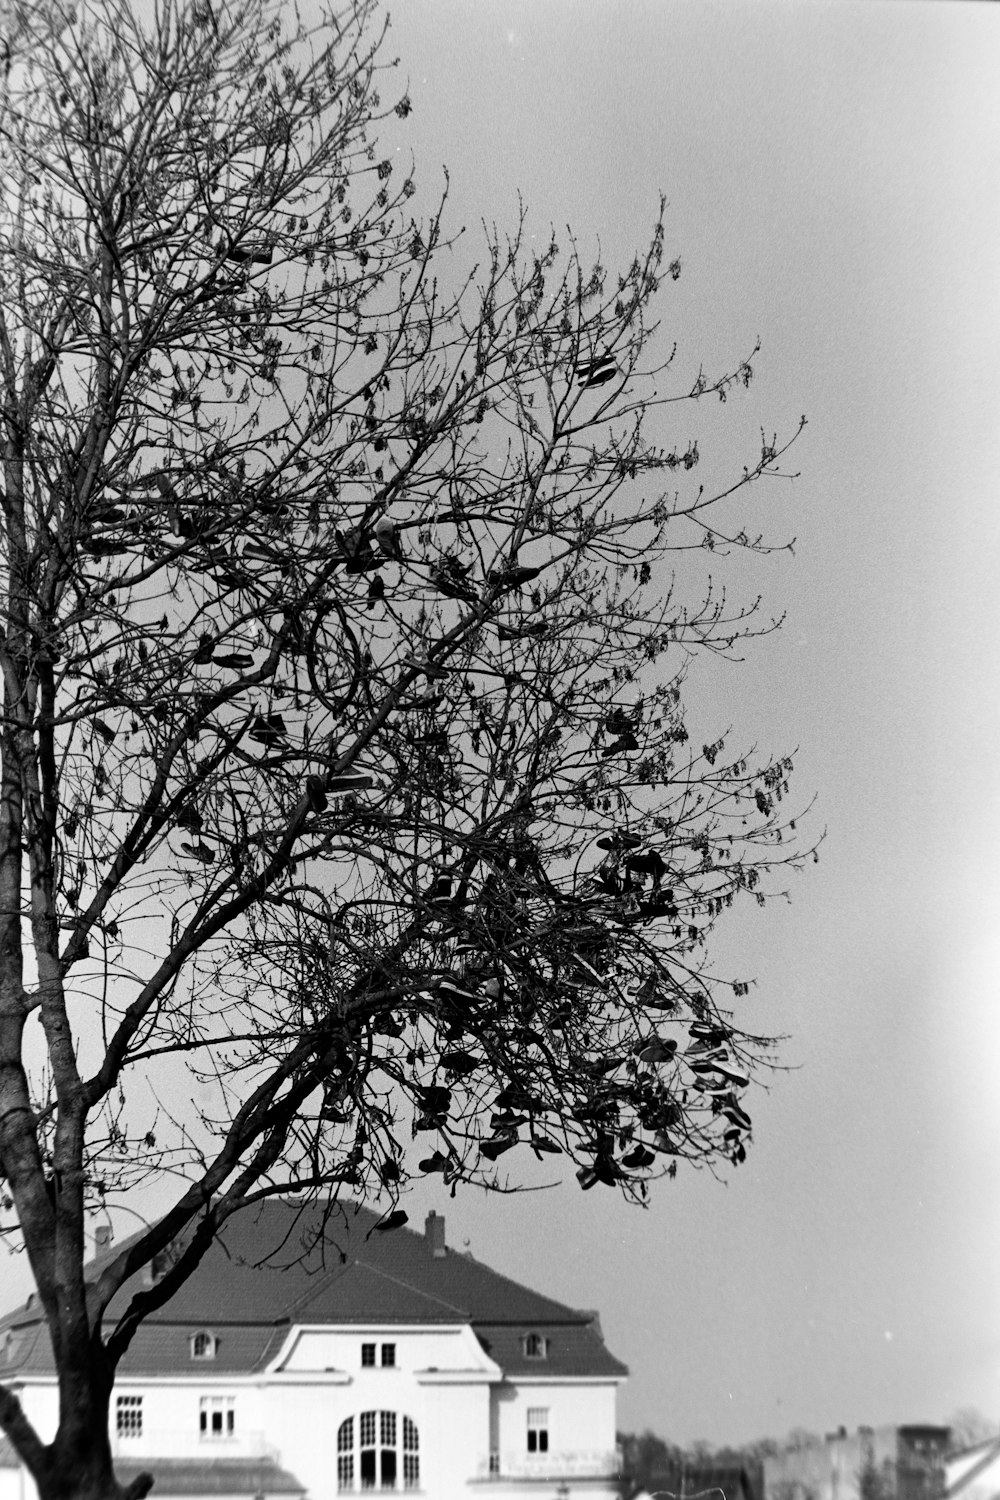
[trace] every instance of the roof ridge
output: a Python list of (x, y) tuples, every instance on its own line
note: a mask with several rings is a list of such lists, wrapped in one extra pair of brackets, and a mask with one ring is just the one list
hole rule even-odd
[[(587, 1328), (596, 1326), (596, 1320), (589, 1317), (576, 1315), (569, 1317), (561, 1317), (542, 1316), (507, 1318), (490, 1315), (475, 1316), (472, 1321), (478, 1326), (505, 1327), (522, 1327), (527, 1323), (550, 1326)], [(536, 1294), (544, 1300), (552, 1300), (543, 1298), (543, 1294)]]
[(39, 1304), (36, 1312), (34, 1300), (37, 1294), (31, 1291), (25, 1300), (7, 1311), (0, 1314), (0, 1333), (15, 1329), (18, 1318), (23, 1319), (23, 1326), (31, 1327), (43, 1320), (43, 1314)]
[(422, 1289), (413, 1283), (384, 1270), (371, 1262), (356, 1256), (347, 1266), (341, 1268), (342, 1273), (348, 1271), (352, 1265), (364, 1266), (365, 1269), (390, 1282), (418, 1296), (423, 1300), (433, 1302), (453, 1312), (460, 1314), (464, 1321), (470, 1321), (471, 1316), (468, 1310)]
[(273, 1320), (276, 1324), (286, 1320), (291, 1323), (295, 1321), (295, 1314), (300, 1307), (315, 1299), (318, 1294), (323, 1291), (350, 1268), (351, 1262), (345, 1259), (342, 1263), (323, 1272), (313, 1286), (307, 1288), (284, 1307), (283, 1315)]
[[(571, 1307), (546, 1294), (540, 1292), (480, 1261), (472, 1261), (477, 1268), (488, 1276), (511, 1286), (521, 1294), (527, 1293), (532, 1297), (558, 1309), (567, 1316), (559, 1321), (584, 1325), (594, 1322), (593, 1315)], [(495, 1323), (509, 1322), (514, 1323), (525, 1323), (524, 1317), (517, 1319), (489, 1319)], [(464, 1261), (464, 1255), (451, 1247), (447, 1247), (448, 1255)]]
[[(509, 1284), (522, 1293), (526, 1292), (559, 1308), (569, 1315), (567, 1321), (591, 1322), (595, 1315), (591, 1312), (572, 1308), (543, 1293), (538, 1292), (500, 1271), (451, 1245), (445, 1245), (445, 1258), (474, 1265), (481, 1273)], [(354, 1199), (341, 1199), (336, 1203), (350, 1229), (349, 1218), (356, 1220), (366, 1215), (373, 1221), (364, 1238), (366, 1243), (371, 1239), (373, 1230), (380, 1223), (383, 1216), (367, 1204)], [(396, 1235), (411, 1238), (422, 1246), (426, 1243), (425, 1235), (420, 1229), (408, 1222), (395, 1231)], [(356, 1259), (361, 1261), (364, 1256), (358, 1255)]]

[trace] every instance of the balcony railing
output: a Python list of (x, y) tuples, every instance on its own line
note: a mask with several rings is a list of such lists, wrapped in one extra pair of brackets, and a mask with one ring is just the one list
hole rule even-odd
[(261, 1458), (277, 1460), (280, 1453), (261, 1430), (238, 1429), (231, 1434), (202, 1434), (196, 1426), (183, 1428), (146, 1427), (140, 1434), (121, 1435), (111, 1430), (112, 1455), (117, 1458), (144, 1457), (221, 1458)]
[(393, 1480), (346, 1479), (338, 1479), (338, 1492), (343, 1493), (396, 1493), (404, 1491), (413, 1494), (421, 1490), (421, 1481), (417, 1478), (407, 1478), (398, 1476)]
[(493, 1451), (477, 1465), (477, 1478), (481, 1480), (589, 1478), (618, 1476), (620, 1466), (619, 1456), (615, 1450), (590, 1450), (576, 1449), (532, 1454), (517, 1450)]

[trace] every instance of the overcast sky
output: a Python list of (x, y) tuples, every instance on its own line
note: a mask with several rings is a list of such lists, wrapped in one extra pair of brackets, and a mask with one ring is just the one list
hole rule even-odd
[(735, 740), (776, 752), (798, 747), (796, 789), (829, 832), (820, 864), (795, 883), (792, 900), (720, 932), (719, 958), (757, 981), (750, 1016), (760, 1031), (787, 1033), (783, 1072), (749, 1097), (755, 1141), (747, 1164), (723, 1181), (688, 1172), (660, 1186), (648, 1211), (626, 1210), (612, 1193), (575, 1186), (499, 1200), (423, 1186), (406, 1205), (418, 1226), (428, 1206), (446, 1212), (449, 1241), (543, 1292), (601, 1312), (608, 1345), (633, 1371), (620, 1400), (620, 1425), (681, 1441), (738, 1442), (803, 1426), (938, 1420), (971, 1403), (1000, 1419), (1000, 995), (998, 475), (1000, 466), (997, 377), (1000, 327), (1000, 6), (962, 3), (772, 3), (756, 0), (397, 0), (389, 46), (400, 55), (414, 108), (401, 137), (414, 154), (425, 205), (451, 170), (451, 225), (513, 224), (520, 189), (540, 239), (567, 224), (612, 267), (646, 244), (662, 189), (669, 201), (665, 250), (684, 270), (664, 291), (663, 317), (682, 370), (713, 369), (764, 341), (755, 381), (727, 429), (711, 410), (674, 408), (663, 442), (700, 436), (708, 464), (744, 463), (740, 437), (810, 422), (793, 455), (801, 478), (759, 496), (772, 531), (797, 537), (795, 553), (738, 565), (729, 578), (788, 618), (740, 667), (713, 663), (692, 679), (692, 739), (701, 744), (732, 723)]
[[(788, 619), (741, 667), (713, 666), (695, 678), (693, 740), (725, 728), (768, 751), (798, 747), (796, 785), (829, 832), (820, 863), (794, 885), (792, 902), (721, 935), (737, 971), (757, 974), (753, 1013), (762, 1029), (789, 1033), (782, 1056), (793, 1069), (750, 1097), (756, 1133), (750, 1160), (723, 1185), (700, 1173), (662, 1184), (649, 1211), (625, 1211), (609, 1192), (576, 1188), (497, 1201), (422, 1191), (409, 1210), (444, 1208), (451, 1242), (570, 1304), (600, 1307), (607, 1341), (633, 1372), (620, 1400), (621, 1425), (678, 1440), (741, 1441), (802, 1426), (941, 1420), (969, 1403), (1000, 1419), (1000, 904), (998, 494), (1000, 471), (1000, 6), (960, 3), (769, 3), (765, 0), (406, 0), (393, 8), (391, 38), (415, 104), (406, 135), (428, 196), (450, 168), (453, 224), (512, 223), (521, 190), (539, 236), (568, 224), (611, 265), (645, 244), (661, 189), (669, 199), (666, 252), (683, 258), (682, 279), (664, 290), (663, 319), (685, 369), (716, 365), (763, 340), (756, 380), (733, 422), (730, 453), (742, 463), (739, 433), (790, 430), (804, 411), (810, 422), (794, 454), (800, 479), (760, 497), (772, 530), (797, 536), (796, 550), (730, 574)], [(674, 408), (679, 442), (711, 426), (711, 458), (724, 465), (727, 439), (711, 412)]]

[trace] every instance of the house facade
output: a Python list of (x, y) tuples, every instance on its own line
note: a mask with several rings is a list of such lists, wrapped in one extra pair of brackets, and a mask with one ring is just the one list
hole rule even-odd
[[(596, 1313), (575, 1311), (529, 1290), (446, 1245), (444, 1218), (432, 1212), (421, 1235), (404, 1227), (381, 1233), (377, 1214), (361, 1207), (275, 1199), (233, 1217), (177, 1296), (142, 1325), (120, 1366), (109, 1414), (116, 1467), (124, 1480), (145, 1467), (156, 1475), (156, 1495), (300, 1496), (307, 1500), (339, 1500), (363, 1490), (404, 1491), (445, 1499), (550, 1495), (561, 1500), (614, 1500), (617, 1494), (615, 1395), (627, 1372), (605, 1347)], [(48, 1335), (35, 1299), (0, 1318), (0, 1379), (13, 1388), (44, 1439), (56, 1430), (57, 1394)], [(30, 1500), (35, 1491), (8, 1448), (0, 1451), (0, 1500)], [(122, 1246), (105, 1245), (90, 1265), (93, 1276)], [(109, 1321), (128, 1304), (128, 1286), (109, 1308)]]

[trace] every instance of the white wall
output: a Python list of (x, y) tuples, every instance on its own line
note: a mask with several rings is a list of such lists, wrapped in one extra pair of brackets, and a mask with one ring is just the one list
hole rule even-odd
[[(538, 1479), (566, 1480), (573, 1495), (575, 1480), (608, 1472), (596, 1460), (615, 1449), (615, 1382), (507, 1381), (468, 1327), (417, 1331), (396, 1329), (302, 1330), (291, 1336), (270, 1370), (253, 1376), (228, 1377), (203, 1370), (171, 1377), (120, 1380), (111, 1403), (112, 1450), (121, 1458), (272, 1456), (300, 1479), (312, 1500), (337, 1500), (337, 1431), (344, 1418), (368, 1410), (393, 1410), (400, 1419), (408, 1415), (419, 1429), (420, 1491), (436, 1500), (468, 1500), (469, 1482), (488, 1478), (491, 1449), (498, 1449), (514, 1483), (495, 1478), (489, 1485), (490, 1500), (503, 1500), (537, 1490)], [(212, 1393), (235, 1398), (235, 1430), (232, 1438), (202, 1439), (199, 1429), (199, 1398)], [(55, 1433), (57, 1410), (55, 1385), (26, 1382), (21, 1395), (25, 1410), (45, 1440)], [(137, 1439), (118, 1439), (115, 1433), (115, 1397), (135, 1394), (143, 1397), (143, 1435)], [(526, 1453), (527, 1412), (530, 1407), (549, 1408), (549, 1452), (533, 1456)], [(396, 1367), (360, 1367), (361, 1342), (396, 1343)], [(33, 1500), (33, 1486), (21, 1493), (19, 1471), (0, 1471), (0, 1500)], [(593, 1478), (579, 1489), (591, 1500), (606, 1500)]]
[[(0, 1468), (0, 1500), (27, 1500), (28, 1493), (24, 1471), (18, 1468), (5, 1466)], [(37, 1492), (33, 1484), (30, 1487), (30, 1495), (33, 1500)]]
[(426, 1452), (426, 1482), (422, 1486), (436, 1500), (455, 1500), (468, 1495), (467, 1482), (476, 1475), (479, 1464), (488, 1459), (490, 1423), (490, 1386), (486, 1384), (473, 1385), (450, 1385), (427, 1381), (423, 1386), (424, 1424), (427, 1433)]
[[(211, 1377), (201, 1373), (196, 1377), (169, 1379), (124, 1379), (116, 1384), (111, 1401), (110, 1428), (114, 1455), (141, 1458), (149, 1456), (176, 1457), (197, 1455), (239, 1457), (260, 1455), (269, 1452), (266, 1403), (257, 1377)], [(202, 1398), (219, 1397), (233, 1402), (234, 1432), (214, 1436), (200, 1431), (200, 1406)], [(143, 1429), (141, 1437), (121, 1437), (117, 1436), (116, 1405), (118, 1397), (142, 1396)]]
[(54, 1382), (44, 1382), (19, 1381), (14, 1387), (19, 1397), (23, 1410), (43, 1441), (51, 1441), (55, 1434), (58, 1424), (58, 1394)]
[(361, 1366), (361, 1352), (363, 1343), (375, 1343), (376, 1359), (380, 1360), (382, 1343), (395, 1344), (396, 1371), (405, 1373), (432, 1368), (443, 1370), (481, 1370), (499, 1377), (499, 1369), (485, 1352), (469, 1326), (458, 1325), (448, 1328), (405, 1329), (375, 1326), (338, 1330), (321, 1327), (295, 1328), (270, 1368), (277, 1370), (342, 1370), (359, 1379), (382, 1375), (391, 1376), (393, 1372), (377, 1364), (374, 1368)]
[[(110, 1403), (110, 1430), (113, 1454), (124, 1457), (257, 1456), (269, 1452), (266, 1401), (260, 1376), (216, 1377), (200, 1372), (197, 1377), (123, 1379), (116, 1384)], [(20, 1396), (23, 1408), (44, 1442), (54, 1437), (58, 1420), (58, 1395), (54, 1382), (25, 1382)], [(233, 1397), (235, 1422), (233, 1437), (214, 1438), (200, 1434), (200, 1399), (211, 1395)], [(142, 1436), (119, 1439), (116, 1430), (116, 1404), (118, 1396), (142, 1396)]]
[[(498, 1387), (494, 1395), (496, 1444), (501, 1456), (502, 1470), (507, 1455), (531, 1458), (527, 1451), (528, 1412), (530, 1408), (548, 1408), (549, 1468), (559, 1456), (579, 1455), (578, 1462), (584, 1463), (584, 1455), (594, 1456), (615, 1450), (616, 1385), (612, 1383), (576, 1383), (521, 1379)], [(537, 1455), (536, 1465), (544, 1470), (543, 1455)]]
[(270, 1376), (266, 1392), (268, 1437), (280, 1454), (281, 1461), (308, 1489), (310, 1500), (334, 1500), (337, 1495), (337, 1433), (342, 1420), (368, 1410), (396, 1412), (401, 1440), (401, 1417), (408, 1416), (416, 1425), (419, 1435), (420, 1489), (440, 1500), (460, 1500), (480, 1458), (489, 1452), (489, 1377), (474, 1371), (469, 1379), (422, 1376), (406, 1369), (362, 1369), (349, 1379), (323, 1387), (290, 1373)]

